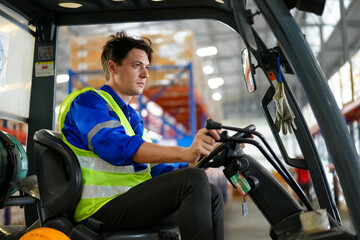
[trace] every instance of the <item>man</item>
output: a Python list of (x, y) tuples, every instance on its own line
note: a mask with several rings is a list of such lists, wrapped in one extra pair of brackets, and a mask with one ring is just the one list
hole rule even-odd
[[(108, 230), (139, 229), (151, 227), (177, 212), (180, 232), (182, 239), (223, 239), (223, 203), (220, 191), (208, 182), (207, 176), (202, 170), (195, 168), (187, 168), (188, 164), (195, 164), (201, 156), (206, 156), (211, 152), (214, 142), (220, 138), (217, 131), (204, 129), (199, 130), (191, 146), (187, 148), (179, 147), (160, 146), (152, 143), (140, 117), (129, 104), (132, 97), (142, 93), (145, 85), (152, 56), (151, 42), (147, 39), (137, 39), (127, 36), (123, 31), (111, 36), (109, 40), (104, 47), (101, 59), (106, 78), (106, 84), (99, 90), (87, 88), (72, 93), (64, 101), (60, 109), (58, 121), (62, 132), (65, 137), (64, 141), (71, 147), (79, 159), (83, 175), (83, 191), (81, 199), (76, 209), (74, 217), (76, 221), (83, 221), (91, 216), (104, 222)], [(181, 163), (177, 169), (170, 163)]]

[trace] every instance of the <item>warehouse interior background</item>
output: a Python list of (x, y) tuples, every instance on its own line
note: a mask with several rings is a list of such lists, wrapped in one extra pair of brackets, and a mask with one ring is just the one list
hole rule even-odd
[[(206, 112), (206, 117), (210, 117), (225, 124), (243, 127), (252, 123), (267, 136), (271, 134), (265, 123), (262, 119), (263, 111), (258, 101), (268, 88), (268, 83), (260, 69), (256, 73), (257, 90), (251, 94), (247, 92), (243, 78), (240, 53), (245, 47), (243, 40), (233, 29), (219, 22), (212, 20), (185, 20), (183, 21), (172, 21), (129, 23), (106, 25), (86, 25), (61, 27), (59, 33), (57, 72), (58, 78), (57, 93), (57, 105), (58, 107), (69, 92), (69, 69), (73, 88), (82, 87), (84, 82), (94, 86), (101, 86), (104, 82), (101, 66), (98, 59), (104, 42), (107, 36), (123, 30), (135, 37), (148, 36), (155, 46), (155, 61), (147, 83), (147, 88), (153, 88), (157, 90), (148, 90), (144, 95), (151, 97), (162, 88), (166, 89), (162, 99), (159, 95), (156, 102), (170, 115), (182, 118), (174, 122), (164, 119), (174, 125), (179, 122), (189, 131), (190, 117), (188, 103), (182, 98), (176, 97), (176, 93), (172, 92), (178, 86), (189, 86), (189, 74), (186, 70), (181, 73), (183, 67), (192, 62), (193, 84), (200, 110), (196, 107), (197, 128), (202, 127), (204, 120), (199, 112)], [(360, 7), (359, 1), (351, 0), (327, 0), (322, 16), (293, 9), (292, 13), (300, 26), (327, 78), (331, 80), (339, 108), (341, 109), (350, 102), (354, 102), (359, 79), (357, 77), (359, 64), (354, 63), (350, 69), (351, 58), (360, 50), (360, 34), (359, 27), (360, 17), (356, 14)], [(300, 106), (304, 111), (310, 129), (316, 134), (316, 122), (296, 79), (291, 75), (286, 75), (288, 82), (291, 86)], [(260, 15), (256, 15), (254, 21), (254, 27), (268, 47), (275, 46), (276, 40)], [(294, 146), (291, 154), (295, 156), (297, 152), (295, 141), (290, 135), (284, 137), (287, 144)], [(152, 104), (147, 104), (148, 110), (163, 118), (163, 111), (153, 110)], [(248, 7), (254, 14), (257, 10), (254, 1), (248, 1)], [(179, 108), (183, 108), (185, 113), (179, 115)], [(166, 70), (169, 66), (176, 67), (171, 70)], [(360, 61), (355, 56), (353, 61)], [(348, 82), (341, 87), (341, 82)], [(176, 81), (173, 87), (170, 83)], [(349, 94), (349, 89), (355, 93)], [(182, 126), (176, 126), (182, 131)], [(206, 53), (199, 53), (202, 49)]]
[[(243, 78), (240, 53), (245, 46), (243, 41), (235, 31), (222, 23), (212, 20), (187, 20), (185, 21), (170, 21), (114, 24), (109, 25), (69, 26), (59, 28), (59, 40), (57, 52), (57, 79), (56, 104), (58, 108), (70, 91), (89, 85), (97, 87), (105, 83), (100, 63), (99, 53), (107, 36), (123, 30), (133, 36), (147, 36), (154, 42), (157, 57), (154, 62), (143, 98), (133, 103), (145, 118), (149, 128), (154, 130), (154, 137), (161, 143), (171, 145), (179, 144), (185, 135), (191, 135), (191, 114), (188, 101), (189, 95), (188, 89), (191, 75), (195, 93), (193, 97), (196, 103), (196, 128), (200, 128), (207, 116), (228, 125), (243, 127), (249, 124), (256, 124), (258, 131), (263, 133), (273, 147), (277, 149), (266, 123), (263, 119), (263, 113), (258, 101), (268, 88), (268, 83), (260, 70), (256, 71), (257, 92), (247, 93)], [(360, 106), (360, 17), (360, 0), (327, 0), (323, 15), (319, 16), (294, 9), (292, 13), (302, 30), (328, 80), (339, 107), (342, 111), (358, 151), (360, 150), (359, 132)], [(309, 126), (320, 154), (324, 159), (328, 158), (326, 149), (302, 90), (293, 75), (285, 75), (292, 88)], [(260, 15), (256, 15), (254, 27), (268, 47), (275, 46), (276, 40)], [(296, 141), (291, 135), (283, 136), (285, 143), (291, 146), (293, 156), (297, 155)], [(21, 133), (26, 132), (26, 126), (8, 124), (9, 128)], [(244, 149), (261, 160), (261, 155), (250, 146)], [(256, 7), (252, 0), (247, 6), (255, 13)], [(147, 102), (153, 98), (155, 103)], [(191, 62), (191, 71), (188, 69)]]

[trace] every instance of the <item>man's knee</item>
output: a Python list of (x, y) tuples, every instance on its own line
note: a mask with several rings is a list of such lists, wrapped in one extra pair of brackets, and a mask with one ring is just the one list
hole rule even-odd
[(193, 167), (188, 167), (190, 168), (185, 168), (183, 174), (185, 178), (190, 180), (191, 181), (200, 182), (209, 183), (206, 173), (201, 169)]
[(205, 172), (198, 168), (190, 167), (188, 168), (180, 169), (178, 177), (177, 175), (178, 182), (182, 182), (180, 183), (187, 188), (193, 189), (196, 191), (203, 191), (210, 192), (209, 181), (207, 176)]

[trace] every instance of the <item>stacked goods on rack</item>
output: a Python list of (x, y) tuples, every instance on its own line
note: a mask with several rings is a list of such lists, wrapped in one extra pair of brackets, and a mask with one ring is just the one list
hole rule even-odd
[(148, 100), (146, 96), (141, 96), (141, 102), (147, 105), (139, 105), (139, 97), (133, 97), (130, 102), (130, 105), (141, 115), (143, 120), (146, 127), (150, 132), (150, 135), (153, 140), (157, 141), (165, 139), (172, 139), (176, 138), (180, 135), (185, 134), (184, 127), (177, 123), (176, 119), (165, 112), (163, 110), (159, 105), (154, 102)]
[(75, 79), (78, 81), (73, 81), (73, 85), (74, 89), (79, 89), (85, 86), (89, 85), (98, 88), (102, 86), (105, 82), (105, 79), (102, 73), (103, 73), (101, 62), (101, 56), (102, 50), (104, 45), (108, 39), (108, 36), (79, 36), (75, 37), (70, 37), (70, 69), (76, 73)]
[[(188, 31), (175, 31), (163, 32), (158, 34), (142, 35), (152, 40), (154, 51), (154, 58), (152, 63), (153, 67), (150, 71), (150, 75), (146, 85), (145, 95), (157, 103), (170, 115), (175, 117), (178, 122), (185, 126), (188, 132), (191, 130), (191, 115), (196, 118), (196, 129), (203, 127), (204, 121), (207, 117), (221, 118), (220, 104), (212, 100), (211, 96), (211, 92), (207, 85), (202, 69), (202, 60), (195, 54), (196, 46), (192, 32)], [(195, 107), (192, 114), (190, 103), (193, 100)], [(191, 89), (193, 89), (193, 94), (189, 94)]]
[(27, 133), (28, 129), (27, 128), (27, 124), (13, 121), (12, 120), (8, 120), (0, 119), (0, 131), (3, 131), (8, 133), (15, 137), (21, 144), (25, 146), (26, 144), (27, 137)]
[(360, 49), (351, 59), (351, 66), (353, 81), (353, 88), (354, 100), (356, 100), (360, 99)]
[[(351, 57), (350, 61), (346, 61), (328, 80), (328, 84), (336, 101), (338, 106), (347, 122), (349, 123), (354, 122), (354, 123), (360, 121), (360, 55), (360, 51), (359, 51)], [(310, 129), (313, 136), (314, 135), (319, 134), (319, 128), (315, 119), (309, 111), (310, 108), (308, 103), (303, 109), (303, 113), (307, 120)], [(309, 118), (311, 119), (310, 124), (309, 123)]]

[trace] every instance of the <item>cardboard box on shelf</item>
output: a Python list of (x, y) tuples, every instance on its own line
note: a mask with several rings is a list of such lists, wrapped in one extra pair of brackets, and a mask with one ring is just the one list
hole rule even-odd
[(81, 80), (75, 77), (72, 78), (72, 86), (73, 90), (77, 90), (90, 86), (96, 89), (98, 89), (103, 85), (106, 83), (105, 76), (101, 75), (93, 75), (87, 76), (83, 75), (85, 76), (81, 76)]
[[(166, 85), (174, 79), (178, 80), (174, 84), (174, 86), (182, 86), (189, 85), (189, 71), (182, 71), (184, 73), (178, 74), (181, 72), (182, 68), (188, 66), (189, 63), (192, 63), (197, 56), (195, 53), (195, 44), (193, 35), (191, 31), (169, 31), (157, 34), (143, 35), (143, 37), (149, 38), (152, 42), (154, 51), (152, 65), (156, 67), (156, 70), (151, 70), (149, 79), (148, 80), (148, 87), (152, 87), (162, 85)], [(193, 74), (198, 70), (193, 68)]]
[(101, 59), (101, 55), (102, 51), (100, 50), (75, 50), (71, 52), (70, 57), (70, 68), (75, 71), (98, 70), (102, 70)]
[(338, 71), (328, 80), (328, 84), (332, 92), (337, 103), (339, 108), (342, 109), (343, 105), (342, 106), (341, 88), (341, 79), (339, 71)]
[(149, 38), (153, 44), (154, 54), (152, 65), (184, 65), (193, 59), (194, 53), (194, 39), (193, 35), (191, 31), (164, 31), (158, 34), (154, 34), (142, 35), (142, 37)]
[(101, 55), (103, 47), (108, 39), (108, 36), (76, 36), (78, 37), (73, 37), (69, 39), (70, 45), (70, 68), (74, 71), (99, 70), (102, 70), (101, 61)]
[(350, 62), (346, 62), (339, 70), (339, 72), (341, 80), (341, 94), (342, 104), (345, 105), (353, 101), (353, 89), (351, 73)]
[(70, 49), (73, 50), (84, 50), (101, 49), (102, 51), (103, 46), (104, 46), (108, 39), (108, 36), (106, 35), (97, 35), (95, 36), (81, 36), (71, 37), (69, 41), (70, 41)]

